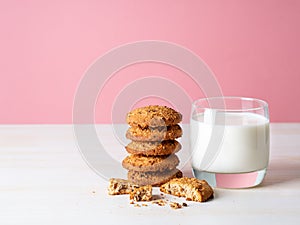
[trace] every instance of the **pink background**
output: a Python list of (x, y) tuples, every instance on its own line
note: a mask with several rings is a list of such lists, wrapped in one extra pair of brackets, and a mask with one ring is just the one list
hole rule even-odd
[[(144, 40), (161, 40), (175, 43), (189, 48), (203, 59), (214, 72), (224, 94), (229, 95), (251, 96), (268, 100), (270, 108), (271, 122), (300, 121), (300, 81), (300, 0), (228, 0), (186, 1), (162, 0), (93, 1), (80, 0), (66, 1), (39, 1), (11, 0), (0, 2), (0, 26), (1, 30), (0, 53), (0, 123), (8, 124), (29, 123), (72, 123), (72, 105), (77, 86), (85, 71), (94, 60), (111, 49), (125, 43)], [(124, 85), (142, 76), (162, 74), (186, 88), (193, 98), (199, 98), (199, 94), (189, 82), (185, 82), (184, 74), (168, 66), (147, 63), (126, 68), (114, 76), (115, 81), (110, 83), (103, 91), (104, 98), (98, 101), (96, 109), (101, 110), (107, 115), (97, 119), (98, 122), (110, 122), (109, 113), (116, 95)]]

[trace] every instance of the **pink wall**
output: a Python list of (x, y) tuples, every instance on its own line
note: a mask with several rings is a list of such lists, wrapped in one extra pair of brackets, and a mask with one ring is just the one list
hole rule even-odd
[[(176, 43), (192, 50), (206, 62), (215, 73), (225, 95), (237, 95), (258, 97), (267, 100), (270, 106), (271, 118), (272, 122), (289, 121), (300, 121), (300, 81), (300, 0), (229, 0), (189, 1), (159, 0), (95, 1), (77, 0), (67, 1), (11, 0), (0, 2), (0, 77), (0, 123), (71, 123), (73, 98), (78, 84), (88, 66), (98, 57), (116, 46), (130, 42), (144, 40), (162, 40)], [(121, 79), (107, 89), (101, 110), (109, 112), (116, 93), (127, 82), (149, 74), (164, 75), (182, 84), (185, 83), (183, 75), (172, 68), (158, 65), (145, 64), (127, 68), (119, 72), (126, 75), (125, 80), (116, 74), (115, 79)], [(97, 122), (107, 122), (111, 118), (97, 118)], [(193, 86), (190, 91), (193, 98), (200, 97), (193, 94)]]

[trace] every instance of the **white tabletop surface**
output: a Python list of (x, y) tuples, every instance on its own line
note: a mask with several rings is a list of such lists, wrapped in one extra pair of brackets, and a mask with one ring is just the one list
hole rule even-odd
[[(271, 124), (271, 150), (270, 163), (266, 178), (260, 186), (254, 188), (233, 190), (215, 188), (215, 198), (211, 201), (204, 203), (187, 202), (189, 207), (174, 210), (167, 206), (163, 207), (151, 204), (147, 207), (138, 208), (129, 204), (128, 196), (108, 196), (107, 191), (108, 181), (102, 178), (86, 165), (78, 149), (71, 125), (0, 125), (0, 224), (44, 225), (51, 224), (86, 224), (90, 225), (97, 224), (215, 224), (300, 224), (300, 124), (289, 124)], [(112, 156), (119, 160), (126, 155), (124, 147), (116, 142), (110, 128), (106, 125), (100, 128), (99, 136), (104, 137), (104, 143), (113, 152)], [(191, 176), (190, 168), (183, 168), (185, 175)], [(175, 197), (170, 199), (180, 202), (186, 201)]]

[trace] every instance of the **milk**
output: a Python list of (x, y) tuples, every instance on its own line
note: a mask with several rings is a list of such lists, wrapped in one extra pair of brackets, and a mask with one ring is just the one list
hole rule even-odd
[(269, 120), (262, 116), (253, 113), (221, 112), (207, 112), (194, 115), (191, 119), (191, 125), (190, 123), (191, 134), (192, 167), (197, 170), (217, 173), (244, 173), (264, 169), (267, 167), (269, 158)]

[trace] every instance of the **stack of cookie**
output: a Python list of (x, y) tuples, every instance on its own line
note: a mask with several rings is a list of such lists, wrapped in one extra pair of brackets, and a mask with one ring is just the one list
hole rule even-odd
[(179, 158), (174, 154), (181, 149), (181, 144), (174, 139), (182, 137), (182, 129), (178, 124), (182, 119), (182, 115), (169, 107), (155, 105), (153, 106), (148, 106), (136, 109), (127, 114), (127, 122), (130, 126), (126, 133), (126, 138), (130, 139), (131, 141), (125, 148), (130, 155), (125, 158), (122, 163), (123, 167), (128, 170), (128, 180), (133, 183), (139, 185), (149, 185), (158, 186), (174, 178), (182, 177), (182, 172), (176, 168), (179, 163)]

